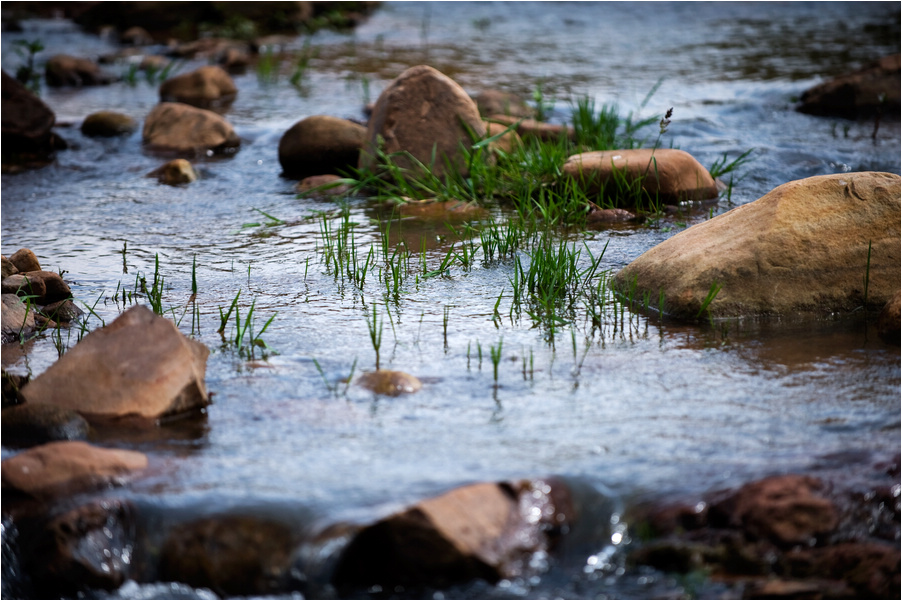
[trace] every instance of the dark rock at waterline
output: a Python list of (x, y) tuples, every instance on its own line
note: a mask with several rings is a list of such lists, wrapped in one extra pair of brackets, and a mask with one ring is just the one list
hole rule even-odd
[[(46, 443), (22, 452), (2, 462), (2, 486), (4, 494), (19, 495), (40, 500), (46, 500), (67, 496), (82, 491), (105, 487), (146, 468), (148, 464), (147, 457), (142, 453), (126, 450), (101, 448), (79, 441), (66, 440)], [(74, 433), (78, 426), (70, 426)], [(45, 409), (45, 415), (51, 413)]]
[(216, 516), (181, 525), (171, 531), (162, 546), (160, 554), (159, 576), (162, 580), (182, 582), (195, 587), (209, 588), (221, 596), (265, 595), (283, 591), (296, 541), (285, 524), (259, 517), (229, 516)]
[[(460, 150), (461, 144), (468, 145), (485, 135), (486, 129), (475, 103), (457, 83), (432, 67), (421, 65), (407, 70), (390, 83), (378, 98), (367, 128), (365, 145), (360, 155), (360, 167), (374, 169), (378, 162), (377, 148), (387, 153), (405, 152), (428, 168), (438, 177), (442, 177), (451, 170), (466, 175), (467, 168)], [(417, 170), (416, 163), (403, 156), (396, 156), (394, 162), (402, 169)]]
[(18, 273), (3, 279), (0, 283), (0, 290), (4, 294), (15, 294), (24, 297), (40, 298), (46, 294), (46, 286), (41, 278), (31, 278), (22, 273)]
[(151, 422), (163, 417), (199, 410), (210, 403), (204, 380), (208, 348), (180, 333), (173, 322), (155, 314), (144, 305), (137, 305), (124, 312), (110, 324), (92, 332), (20, 391), (28, 403), (57, 405), (77, 411), (90, 420), (102, 421), (128, 419)]
[(102, 499), (93, 501), (50, 517), (48, 521), (32, 530), (27, 530), (19, 542), (23, 574), (30, 574), (30, 584), (33, 589), (33, 598), (70, 598), (90, 589), (99, 590), (116, 590), (131, 576), (134, 569), (136, 545), (134, 517), (135, 509), (128, 501), (117, 499)]
[(563, 176), (576, 180), (589, 195), (603, 195), (606, 188), (613, 186), (616, 177), (624, 175), (631, 181), (640, 179), (642, 188), (651, 197), (667, 202), (690, 200), (707, 200), (717, 198), (719, 191), (715, 181), (707, 170), (690, 153), (675, 149), (633, 149), (627, 150), (593, 151), (570, 156), (561, 168)]
[(2, 294), (2, 311), (0, 311), (0, 326), (2, 333), (2, 344), (18, 340), (22, 336), (27, 336), (35, 331), (35, 311), (28, 306), (15, 294)]
[(618, 208), (612, 208), (610, 209), (595, 209), (590, 211), (586, 217), (587, 224), (603, 224), (622, 223), (637, 220), (637, 216), (631, 212)]
[(28, 382), (30, 377), (26, 375), (10, 373), (3, 369), (2, 374), (2, 398), (2, 409), (20, 404), (22, 401), (19, 396), (19, 390)]
[(89, 137), (113, 137), (130, 134), (136, 130), (138, 125), (134, 119), (127, 115), (113, 111), (98, 111), (87, 116), (82, 123), (81, 130), (82, 134)]
[(813, 87), (802, 94), (799, 112), (822, 116), (833, 116), (853, 119), (879, 116), (897, 122), (900, 115), (900, 90), (902, 86), (900, 75), (900, 54), (895, 54), (883, 58), (857, 71), (843, 75)]
[(842, 581), (853, 595), (845, 594), (845, 598), (855, 597), (865, 599), (893, 599), (899, 596), (900, 584), (900, 553), (898, 545), (891, 546), (872, 542), (845, 542), (823, 548), (797, 548), (788, 553), (784, 563), (787, 575), (798, 578), (809, 577), (813, 575)]
[(705, 311), (715, 318), (754, 315), (776, 315), (849, 313), (865, 304), (865, 275), (869, 276), (866, 299), (872, 310), (881, 308), (899, 291), (902, 208), (899, 174), (860, 172), (813, 177), (784, 184), (759, 199), (687, 229), (649, 250), (615, 275), (616, 285), (633, 289), (638, 299), (647, 293), (654, 300), (663, 292), (664, 312), (678, 318), (696, 319), (715, 283), (721, 287)]
[(332, 583), (341, 590), (378, 585), (389, 591), (398, 586), (419, 586), (440, 587), (476, 579), (492, 582), (529, 574), (529, 559), (534, 553), (548, 550), (555, 544), (557, 535), (575, 519), (568, 489), (563, 482), (554, 479), (507, 483), (482, 483), (461, 487), (437, 497), (420, 502), (405, 510), (387, 517), (359, 531), (343, 551), (333, 574)]
[(888, 344), (898, 345), (902, 344), (902, 309), (902, 290), (894, 295), (886, 304), (878, 316), (877, 326), (878, 334), (882, 340)]
[(279, 144), (279, 160), (285, 176), (293, 178), (304, 178), (321, 174), (341, 172), (357, 166), (361, 149), (366, 139), (367, 131), (365, 127), (351, 121), (329, 116), (317, 115), (308, 117), (294, 124), (281, 138)]
[(159, 92), (161, 102), (179, 102), (205, 109), (227, 106), (233, 102), (237, 95), (237, 89), (231, 77), (222, 67), (215, 65), (207, 65), (190, 72), (177, 75), (168, 79), (161, 84)]
[(148, 31), (142, 27), (138, 26), (131, 26), (119, 35), (119, 42), (124, 45), (135, 46), (146, 46), (154, 43), (154, 39)]
[(195, 107), (182, 103), (159, 103), (146, 117), (143, 129), (143, 142), (149, 149), (162, 152), (172, 152), (180, 154), (203, 155), (209, 150), (215, 152), (226, 152), (234, 150), (240, 145), (240, 140), (231, 125), (219, 115), (211, 111)]
[(85, 440), (90, 430), (88, 422), (76, 412), (62, 408), (48, 405), (33, 405), (25, 404), (4, 409), (2, 413), (2, 437), (4, 446), (20, 447), (31, 446), (59, 440)]
[(190, 162), (185, 159), (178, 158), (168, 162), (147, 174), (147, 176), (156, 178), (160, 183), (173, 186), (191, 183), (197, 180), (197, 174)]
[(91, 60), (67, 55), (55, 55), (47, 60), (45, 67), (45, 78), (48, 86), (55, 87), (63, 87), (70, 86), (74, 87), (106, 85), (112, 82), (113, 78), (103, 73), (98, 65)]
[(44, 305), (64, 300), (71, 298), (71, 291), (69, 287), (58, 273), (45, 271), (28, 271), (12, 275), (2, 281), (2, 290), (3, 294), (11, 293), (29, 297), (32, 304)]
[(84, 312), (71, 299), (65, 299), (60, 301), (49, 303), (40, 308), (40, 313), (47, 318), (56, 322), (64, 324), (75, 320), (84, 315)]
[(66, 148), (66, 143), (52, 131), (55, 121), (55, 116), (51, 109), (39, 98), (19, 82), (3, 71), (2, 76), (2, 151), (4, 163), (17, 164), (39, 161), (50, 161), (55, 151)]

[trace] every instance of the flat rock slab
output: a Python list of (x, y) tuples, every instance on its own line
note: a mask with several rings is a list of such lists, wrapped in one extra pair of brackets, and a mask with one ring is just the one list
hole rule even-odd
[(210, 403), (204, 381), (206, 362), (209, 351), (205, 346), (184, 336), (170, 320), (156, 315), (144, 305), (137, 305), (126, 311), (108, 326), (92, 332), (49, 368), (22, 389), (21, 393), (28, 403), (56, 405), (77, 411), (90, 420), (113, 420), (125, 418), (153, 421), (166, 416), (203, 408)]
[(105, 485), (132, 472), (145, 469), (149, 462), (143, 453), (125, 450), (100, 448), (80, 441), (61, 441), (48, 443), (25, 451), (2, 462), (2, 487), (4, 492), (15, 491), (39, 499), (44, 499)]
[(718, 198), (719, 191), (716, 183), (708, 171), (690, 154), (679, 149), (653, 149), (595, 151), (583, 153), (569, 157), (562, 167), (562, 175), (575, 179), (591, 196), (615, 191), (615, 177), (621, 176), (630, 181), (641, 180), (642, 189), (652, 197), (668, 203), (689, 200), (708, 200)]
[(864, 172), (813, 177), (781, 185), (760, 199), (693, 226), (652, 248), (615, 275), (615, 282), (621, 290), (630, 290), (637, 300), (648, 294), (657, 311), (657, 302), (663, 292), (665, 314), (690, 320), (697, 317), (714, 283), (722, 287), (706, 310), (715, 318), (759, 315), (824, 314), (852, 311), (865, 305), (865, 280), (867, 275), (867, 305), (878, 312), (900, 288), (900, 175), (886, 173)]

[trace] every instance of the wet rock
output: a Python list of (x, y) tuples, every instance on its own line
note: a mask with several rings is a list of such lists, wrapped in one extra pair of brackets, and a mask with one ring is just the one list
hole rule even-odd
[(108, 420), (131, 419), (148, 422), (167, 416), (200, 409), (209, 404), (204, 378), (208, 349), (203, 345), (184, 336), (170, 320), (156, 315), (143, 305), (137, 305), (126, 311), (110, 324), (89, 334), (48, 369), (23, 388), (21, 393), (28, 403), (57, 405), (77, 411), (90, 420)]
[(155, 73), (164, 70), (170, 65), (172, 61), (164, 56), (156, 55), (144, 55), (138, 66), (139, 69), (143, 71), (150, 71)]
[(476, 204), (457, 200), (440, 201), (433, 199), (419, 201), (411, 200), (398, 205), (396, 209), (401, 216), (434, 221), (444, 221), (455, 222), (482, 218), (488, 216), (488, 211)]
[(810, 549), (796, 549), (787, 554), (784, 565), (789, 574), (796, 577), (817, 577), (843, 581), (854, 590), (854, 596), (858, 598), (889, 599), (898, 596), (900, 585), (900, 552), (897, 544), (892, 545), (866, 542), (846, 542), (824, 548)]
[(348, 195), (351, 191), (351, 187), (348, 184), (340, 183), (343, 179), (337, 175), (329, 174), (309, 176), (305, 178), (298, 183), (295, 188), (300, 194), (311, 197), (316, 198), (339, 197)]
[(570, 140), (575, 140), (575, 133), (572, 127), (556, 124), (547, 123), (531, 119), (524, 119), (501, 114), (495, 114), (488, 117), (488, 120), (506, 126), (516, 124), (516, 132), (522, 139), (535, 138), (545, 142), (556, 142), (564, 137)]
[(597, 209), (590, 211), (587, 215), (587, 224), (598, 224), (621, 223), (632, 221), (637, 219), (636, 215), (623, 209), (616, 208), (610, 209)]
[(389, 591), (396, 586), (419, 586), (440, 587), (476, 579), (492, 582), (527, 574), (529, 558), (538, 552), (545, 552), (553, 546), (554, 532), (574, 519), (566, 487), (561, 481), (538, 481), (516, 483), (481, 483), (458, 488), (438, 497), (425, 500), (362, 529), (344, 549), (333, 573), (333, 583), (340, 589), (378, 585)]
[(249, 54), (246, 52), (234, 47), (228, 47), (221, 51), (216, 59), (218, 64), (230, 74), (241, 74), (245, 72), (251, 61)]
[(147, 30), (139, 26), (130, 27), (120, 34), (119, 39), (121, 44), (133, 46), (146, 46), (154, 43), (153, 37), (151, 35)]
[(290, 531), (284, 524), (262, 518), (238, 516), (223, 516), (203, 519), (174, 528), (162, 546), (160, 560), (159, 575), (162, 580), (182, 582), (195, 587), (209, 588), (222, 597), (228, 597), (272, 594), (283, 590), (295, 542)]
[(19, 397), (19, 390), (30, 380), (28, 375), (15, 374), (2, 370), (2, 409), (20, 404), (22, 401)]
[(9, 257), (9, 261), (16, 267), (19, 272), (41, 271), (41, 266), (35, 254), (29, 249), (23, 249), (18, 250)]
[(102, 85), (111, 84), (112, 78), (102, 72), (99, 66), (89, 59), (75, 57), (62, 54), (48, 58), (45, 68), (45, 77), (48, 86), (55, 87), (72, 86), (76, 87)]
[(711, 506), (708, 511), (708, 522), (715, 527), (741, 528), (751, 540), (764, 539), (784, 548), (800, 545), (807, 545), (833, 531), (838, 526), (838, 513), (832, 502), (820, 494), (824, 487), (823, 482), (812, 476), (786, 475), (766, 479), (746, 485), (730, 497)]
[(378, 370), (365, 373), (358, 378), (356, 383), (360, 386), (378, 394), (382, 394), (392, 396), (397, 396), (401, 394), (418, 392), (422, 385), (419, 379), (411, 375), (400, 371), (384, 370)]
[(473, 97), (476, 104), (481, 115), (486, 116), (500, 115), (518, 118), (530, 119), (535, 116), (535, 111), (519, 96), (515, 94), (498, 90), (484, 90)]
[(225, 152), (239, 148), (240, 140), (230, 124), (216, 113), (181, 103), (159, 103), (146, 117), (143, 130), (143, 140), (145, 145), (152, 150), (173, 152), (183, 154), (204, 154), (208, 149), (217, 152)]
[(366, 128), (349, 120), (323, 115), (316, 115), (304, 119), (294, 124), (281, 138), (279, 144), (279, 160), (285, 175), (292, 178), (303, 178), (316, 175), (345, 171), (356, 166), (367, 134)]
[[(760, 199), (693, 226), (648, 251), (614, 276), (617, 286), (634, 288), (640, 298), (647, 291), (656, 300), (662, 290), (665, 296), (665, 312), (678, 318), (695, 319), (714, 282), (722, 287), (708, 309), (713, 317), (756, 315), (787, 315), (803, 312), (829, 313), (851, 311), (864, 305), (864, 275), (869, 272), (868, 303), (880, 309), (900, 288), (900, 177), (895, 174), (864, 172), (813, 177), (784, 184)], [(871, 246), (870, 264), (868, 260), (869, 242)]]
[(490, 143), (489, 148), (493, 151), (501, 151), (507, 154), (511, 154), (522, 145), (522, 140), (515, 130), (507, 131), (508, 127), (502, 124), (491, 122), (485, 122), (488, 137), (495, 136), (501, 134), (498, 139)]
[(191, 183), (197, 180), (197, 174), (189, 161), (179, 158), (168, 162), (160, 167), (148, 173), (148, 177), (153, 177), (157, 178), (159, 182), (168, 185), (178, 185)]
[(161, 102), (177, 102), (187, 104), (204, 109), (226, 106), (233, 102), (237, 94), (237, 89), (232, 79), (224, 69), (215, 65), (206, 65), (188, 73), (180, 74), (166, 80), (160, 87), (160, 96)]
[(86, 117), (81, 126), (81, 131), (85, 136), (92, 137), (113, 137), (130, 134), (136, 130), (138, 125), (134, 119), (127, 115), (113, 111), (99, 111)]
[(2, 311), (0, 311), (0, 323), (2, 323), (2, 340), (3, 344), (18, 340), (22, 336), (29, 336), (35, 329), (35, 316), (34, 311), (27, 306), (16, 294), (2, 294)]
[(53, 441), (70, 440), (86, 440), (90, 429), (87, 421), (76, 412), (51, 405), (33, 405), (25, 404), (3, 409), (2, 415), (2, 437), (4, 446), (20, 447), (37, 445)]
[(644, 190), (653, 198), (666, 202), (674, 202), (688, 200), (704, 200), (717, 198), (719, 189), (707, 170), (693, 157), (685, 151), (673, 149), (635, 149), (629, 150), (596, 151), (583, 153), (569, 157), (562, 168), (562, 174), (577, 181), (591, 195), (603, 194), (606, 187), (611, 186), (616, 173), (624, 175), (631, 181), (640, 179)]
[(0, 264), (2, 264), (2, 279), (6, 280), (5, 279), (9, 276), (18, 273), (18, 270), (12, 262), (4, 255), (0, 255)]
[(18, 494), (41, 500), (46, 500), (117, 483), (129, 475), (146, 468), (148, 464), (145, 454), (133, 451), (100, 448), (80, 441), (58, 441), (44, 444), (24, 451), (2, 462), (2, 486), (4, 494)]
[(803, 93), (798, 110), (804, 113), (823, 116), (834, 116), (852, 119), (881, 115), (898, 122), (900, 111), (900, 80), (900, 54), (895, 54), (881, 59), (857, 71), (840, 76), (811, 88)]
[(902, 290), (893, 295), (878, 315), (877, 328), (878, 334), (882, 340), (888, 344), (900, 345), (902, 342), (902, 326), (899, 325), (902, 320)]
[(56, 322), (65, 324), (77, 319), (85, 314), (70, 298), (65, 300), (59, 301), (44, 305), (39, 312), (46, 317)]
[(39, 98), (19, 82), (3, 71), (2, 76), (2, 152), (4, 164), (23, 164), (33, 161), (45, 162), (51, 159), (55, 151), (65, 148), (66, 144), (52, 132), (55, 121), (55, 116), (51, 109)]
[(2, 281), (2, 293), (16, 293), (21, 296), (24, 294), (32, 296), (32, 304), (44, 305), (72, 298), (71, 291), (69, 287), (58, 273), (46, 271), (30, 271), (17, 273)]
[(23, 571), (30, 574), (36, 598), (73, 598), (88, 590), (114, 590), (120, 587), (132, 574), (136, 541), (134, 518), (135, 509), (126, 501), (115, 499), (103, 499), (80, 506), (54, 517), (35, 533), (30, 535), (22, 553)]
[(15, 294), (21, 297), (44, 297), (46, 293), (46, 286), (41, 278), (31, 278), (25, 274), (19, 273), (5, 278), (0, 285), (0, 290), (4, 294)]
[[(388, 153), (405, 152), (427, 167), (438, 177), (443, 177), (450, 169), (465, 175), (467, 168), (459, 149), (461, 144), (467, 145), (484, 136), (486, 129), (475, 103), (458, 84), (432, 67), (421, 65), (409, 69), (389, 84), (378, 98), (367, 127), (365, 147), (360, 155), (360, 167), (374, 169), (378, 161), (377, 147)], [(416, 164), (405, 156), (396, 156), (393, 161), (403, 169), (416, 169)]]

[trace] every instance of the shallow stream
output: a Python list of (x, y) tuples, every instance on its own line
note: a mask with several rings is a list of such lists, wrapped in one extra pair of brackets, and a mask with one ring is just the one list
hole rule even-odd
[[(645, 118), (675, 109), (664, 143), (689, 151), (705, 165), (755, 149), (729, 196), (713, 207), (640, 225), (567, 234), (597, 255), (607, 245), (600, 270), (615, 272), (651, 247), (694, 223), (758, 198), (782, 183), (815, 175), (868, 170), (900, 173), (900, 124), (847, 121), (803, 115), (793, 110), (795, 100), (807, 87), (899, 49), (899, 11), (896, 3), (386, 3), (352, 33), (320, 32), (310, 40), (315, 54), (299, 88), (288, 83), (290, 68), (269, 82), (252, 69), (234, 78), (240, 93), (226, 116), (243, 140), (234, 157), (199, 159), (200, 181), (184, 187), (166, 187), (144, 176), (164, 161), (142, 150), (140, 131), (123, 139), (85, 139), (77, 129), (85, 115), (104, 109), (123, 111), (140, 122), (158, 99), (155, 87), (142, 80), (97, 88), (41, 90), (71, 148), (45, 169), (2, 177), (2, 252), (7, 256), (22, 247), (33, 249), (47, 270), (64, 269), (76, 299), (95, 311), (88, 328), (111, 322), (124, 306), (112, 299), (118, 289), (134, 290), (136, 274), (152, 277), (156, 254), (166, 283), (164, 300), (183, 330), (211, 348), (206, 381), (214, 401), (201, 424), (162, 426), (159, 435), (112, 433), (98, 443), (142, 450), (159, 467), (126, 494), (159, 508), (299, 505), (324, 520), (367, 519), (465, 483), (559, 474), (589, 482), (621, 508), (637, 497), (697, 494), (777, 473), (806, 472), (827, 456), (891, 458), (900, 452), (900, 350), (882, 343), (862, 319), (683, 325), (627, 313), (628, 327), (592, 329), (584, 313), (552, 337), (525, 315), (510, 317), (512, 261), (454, 267), (444, 277), (409, 278), (395, 299), (374, 275), (361, 289), (336, 277), (323, 262), (322, 211), (338, 219), (335, 202), (297, 197), (293, 182), (280, 176), (278, 140), (293, 123), (314, 113), (364, 120), (362, 107), (408, 66), (429, 63), (472, 92), (498, 87), (530, 97), (537, 84), (554, 103), (551, 121), (567, 120), (571, 99), (585, 95)], [(600, 580), (578, 571), (495, 587), (478, 584), (444, 592), (457, 597), (637, 597), (681, 595), (679, 583), (613, 571)], [(64, 21), (35, 20), (2, 37), (3, 70), (14, 71), (20, 59), (10, 48), (16, 39), (42, 39), (45, 58), (59, 52), (96, 57), (117, 47)], [(367, 325), (374, 303), (383, 327), (381, 367), (413, 373), (425, 383), (417, 394), (390, 398), (343, 382), (376, 365)], [(252, 361), (217, 334), (220, 313), (239, 293), (244, 315), (253, 301), (257, 328), (276, 316), (262, 337), (273, 352), (258, 348)], [(444, 224), (392, 223), (417, 254), (423, 236), (429, 237), (426, 264), (436, 270), (452, 241)], [(5, 367), (37, 376), (58, 357), (53, 343), (46, 337), (2, 352)], [(379, 243), (381, 226), (377, 207), (362, 198), (349, 200), (357, 243)], [(131, 584), (115, 595), (137, 598), (174, 593)], [(188, 306), (195, 257), (199, 333)], [(496, 380), (489, 349), (501, 347)]]

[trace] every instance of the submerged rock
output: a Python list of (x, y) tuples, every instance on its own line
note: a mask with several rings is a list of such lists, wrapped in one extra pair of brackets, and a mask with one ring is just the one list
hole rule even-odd
[(396, 211), (403, 217), (409, 217), (430, 221), (455, 222), (476, 219), (488, 216), (488, 211), (474, 203), (455, 200), (440, 201), (433, 199), (418, 201), (412, 200), (397, 205)]
[[(432, 67), (421, 65), (407, 70), (388, 85), (377, 100), (367, 128), (365, 145), (358, 162), (362, 168), (375, 169), (378, 162), (377, 148), (389, 154), (406, 152), (440, 178), (452, 171), (466, 175), (467, 168), (460, 150), (461, 144), (467, 145), (484, 136), (486, 129), (475, 103), (457, 83)], [(416, 163), (403, 155), (392, 158), (400, 168), (416, 170)]]
[(83, 440), (87, 438), (90, 429), (87, 421), (76, 412), (66, 409), (49, 405), (35, 405), (25, 404), (4, 409), (2, 413), (2, 436), (4, 445), (17, 447), (30, 446), (58, 440)]
[(396, 396), (406, 393), (413, 393), (419, 391), (422, 385), (419, 379), (414, 376), (400, 371), (382, 370), (378, 370), (365, 373), (358, 378), (356, 383), (360, 386), (378, 394), (383, 394), (392, 396)]
[(137, 129), (137, 123), (134, 119), (127, 115), (113, 111), (98, 111), (87, 116), (81, 126), (81, 130), (84, 135), (90, 137), (113, 137), (130, 134)]
[(21, 395), (28, 403), (57, 405), (77, 411), (90, 420), (113, 420), (131, 418), (147, 422), (167, 416), (201, 409), (209, 404), (204, 378), (208, 349), (203, 345), (184, 336), (170, 320), (156, 315), (143, 305), (137, 305), (126, 311), (110, 324), (89, 334), (48, 369), (21, 389)]
[(145, 469), (148, 464), (147, 457), (142, 453), (118, 449), (105, 449), (78, 441), (60, 441), (47, 443), (22, 452), (2, 462), (2, 483), (4, 494), (17, 493), (40, 500), (45, 500), (105, 486), (133, 472)]
[(857, 71), (840, 76), (809, 89), (802, 94), (799, 112), (824, 116), (834, 116), (854, 119), (880, 115), (898, 122), (900, 111), (900, 90), (902, 86), (900, 75), (900, 54), (895, 54), (881, 59)]
[(569, 157), (562, 168), (562, 174), (577, 181), (591, 195), (603, 195), (607, 189), (614, 189), (614, 178), (618, 175), (625, 176), (628, 181), (641, 180), (642, 189), (650, 196), (664, 202), (677, 202), (687, 200), (705, 200), (717, 198), (719, 192), (716, 183), (707, 170), (691, 155), (685, 151), (673, 149), (635, 149), (629, 150), (596, 151), (583, 153)]
[(189, 154), (203, 154), (207, 151), (222, 152), (238, 148), (240, 140), (232, 127), (224, 118), (213, 112), (181, 103), (167, 103), (159, 103), (146, 117), (143, 129), (143, 143), (152, 150)]
[(148, 177), (154, 177), (161, 183), (168, 185), (178, 185), (191, 183), (197, 180), (197, 174), (190, 162), (185, 159), (178, 158), (168, 162), (147, 174)]
[(314, 115), (298, 121), (281, 137), (278, 150), (280, 163), (285, 176), (293, 178), (300, 178), (344, 171), (357, 166), (361, 150), (367, 135), (366, 128), (349, 120), (323, 115)]
[(351, 188), (348, 184), (341, 183), (342, 178), (333, 174), (323, 174), (310, 176), (303, 179), (294, 187), (300, 194), (317, 198), (324, 198), (345, 196), (350, 193)]
[(104, 85), (111, 83), (112, 78), (102, 72), (99, 66), (91, 60), (62, 54), (48, 58), (45, 68), (45, 77), (48, 86), (54, 87), (75, 86), (73, 87)]
[(237, 95), (237, 89), (230, 75), (221, 67), (214, 65), (206, 65), (188, 73), (180, 74), (168, 79), (161, 84), (159, 92), (161, 102), (179, 102), (205, 109), (230, 105)]
[(784, 184), (761, 198), (685, 230), (646, 252), (615, 275), (615, 283), (623, 290), (631, 289), (638, 299), (647, 293), (654, 302), (663, 291), (666, 314), (690, 320), (698, 317), (707, 296), (717, 286), (721, 287), (707, 309), (712, 317), (733, 317), (755, 315), (787, 315), (799, 312), (829, 313), (848, 312), (865, 305), (865, 275), (868, 279), (867, 301), (875, 310), (883, 306), (900, 288), (900, 176), (895, 174), (866, 172), (813, 177)]

